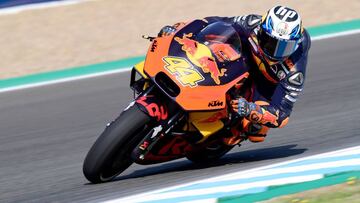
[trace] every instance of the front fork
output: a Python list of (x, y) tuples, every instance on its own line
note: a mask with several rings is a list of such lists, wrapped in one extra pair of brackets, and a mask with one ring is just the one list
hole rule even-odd
[(178, 121), (182, 119), (184, 115), (182, 112), (178, 112), (170, 118), (166, 124), (167, 125), (162, 125), (160, 124), (149, 131), (148, 133), (138, 146), (134, 149), (132, 153), (132, 157), (135, 162), (140, 163), (145, 159), (145, 157), (151, 150), (160, 139), (172, 130), (172, 129), (178, 122)]
[(132, 153), (132, 157), (135, 162), (141, 162), (146, 156), (161, 137), (165, 135), (184, 118), (185, 114), (183, 110), (174, 102), (172, 101), (154, 86), (151, 86), (147, 89), (135, 99), (135, 104), (139, 109), (152, 118), (151, 127), (154, 126), (147, 134), (138, 146), (134, 149)]

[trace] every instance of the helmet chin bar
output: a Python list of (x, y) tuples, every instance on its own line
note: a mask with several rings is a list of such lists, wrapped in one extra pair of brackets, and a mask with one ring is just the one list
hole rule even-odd
[(289, 57), (280, 58), (282, 59), (277, 59), (273, 58), (264, 52), (261, 48), (260, 46), (259, 48), (260, 52), (263, 59), (265, 61), (270, 65), (274, 65), (282, 62), (286, 60)]

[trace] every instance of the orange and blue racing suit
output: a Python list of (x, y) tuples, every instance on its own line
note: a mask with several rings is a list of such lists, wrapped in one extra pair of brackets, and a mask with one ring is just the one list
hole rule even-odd
[(208, 17), (204, 19), (210, 23), (221, 21), (231, 24), (238, 33), (241, 39), (243, 49), (242, 50), (250, 67), (250, 73), (249, 80), (244, 83), (246, 91), (242, 96), (255, 107), (243, 121), (241, 124), (242, 128), (250, 141), (257, 142), (263, 141), (269, 128), (279, 128), (283, 127), (287, 124), (294, 105), (303, 89), (304, 82), (305, 78), (308, 53), (311, 45), (311, 41), (308, 32), (304, 29), (300, 45), (295, 52), (283, 61), (274, 62), (267, 59), (262, 52), (261, 48), (259, 47), (256, 35), (258, 31), (261, 20), (261, 16), (257, 15), (246, 15), (248, 16), (228, 17)]

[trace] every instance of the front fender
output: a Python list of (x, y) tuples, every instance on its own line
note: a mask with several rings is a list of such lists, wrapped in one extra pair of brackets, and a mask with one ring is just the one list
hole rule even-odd
[(135, 101), (135, 103), (139, 108), (141, 110), (152, 118), (159, 122), (167, 120), (169, 116), (169, 109), (167, 105), (163, 102), (162, 102), (154, 95), (146, 95), (144, 96), (139, 96)]
[(139, 108), (141, 110), (152, 118), (154, 119), (154, 121), (158, 122), (163, 125), (166, 125), (167, 121), (174, 115), (180, 111), (183, 111), (179, 105), (175, 102), (169, 98), (160, 90), (155, 86), (153, 85), (146, 90), (135, 99), (135, 103)]

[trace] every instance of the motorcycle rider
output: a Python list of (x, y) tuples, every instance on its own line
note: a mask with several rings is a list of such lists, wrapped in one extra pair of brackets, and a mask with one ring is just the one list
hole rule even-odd
[[(282, 6), (275, 6), (262, 16), (254, 14), (234, 17), (206, 17), (205, 19), (209, 24), (221, 21), (232, 25), (238, 33), (242, 42), (243, 54), (247, 59), (250, 69), (250, 75), (247, 81), (243, 84), (241, 89), (246, 91), (236, 91), (238, 94), (235, 99), (231, 100), (230, 104), (232, 108), (239, 116), (244, 118), (237, 128), (239, 130), (232, 130), (232, 136), (224, 138), (225, 143), (231, 145), (237, 144), (244, 139), (241, 132), (245, 132), (246, 137), (253, 142), (260, 142), (264, 141), (266, 134), (270, 128), (280, 128), (285, 126), (288, 122), (293, 106), (303, 89), (306, 69), (308, 52), (311, 45), (310, 37), (307, 31), (303, 28), (301, 18), (297, 11), (288, 7)], [(176, 31), (176, 25), (174, 26), (166, 26), (160, 31), (159, 36), (171, 34)]]

